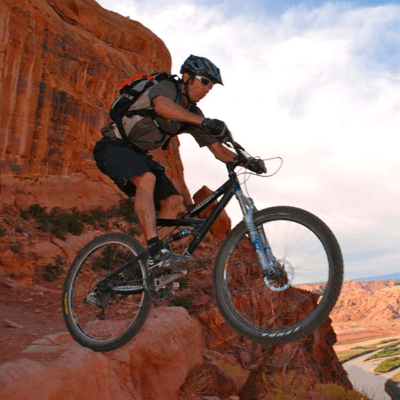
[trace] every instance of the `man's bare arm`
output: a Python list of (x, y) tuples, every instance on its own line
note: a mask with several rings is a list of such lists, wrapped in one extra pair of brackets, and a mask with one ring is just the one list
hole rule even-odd
[(214, 155), (217, 159), (225, 163), (233, 161), (233, 160), (237, 155), (233, 152), (221, 144), (219, 143), (215, 143), (207, 147), (209, 148), (209, 149)]

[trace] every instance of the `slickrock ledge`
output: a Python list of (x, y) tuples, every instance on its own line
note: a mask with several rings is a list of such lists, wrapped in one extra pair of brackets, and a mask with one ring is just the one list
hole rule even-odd
[(168, 400), (175, 399), (190, 370), (197, 368), (203, 363), (203, 346), (200, 324), (182, 308), (161, 308), (153, 308), (144, 326), (136, 336), (127, 344), (119, 349), (104, 353), (94, 352), (75, 343), (68, 333), (57, 334), (36, 341), (24, 351), (26, 358), (3, 364), (0, 368), (0, 400), (40, 400), (53, 399), (61, 394), (64, 399), (104, 400), (119, 399), (152, 400)]

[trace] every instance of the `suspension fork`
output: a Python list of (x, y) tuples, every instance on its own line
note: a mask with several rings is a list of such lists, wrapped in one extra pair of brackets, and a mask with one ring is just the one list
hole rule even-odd
[(265, 276), (272, 275), (276, 266), (275, 258), (266, 236), (263, 228), (260, 224), (257, 228), (254, 222), (254, 213), (256, 210), (252, 199), (244, 195), (240, 187), (236, 174), (232, 171), (230, 171), (230, 176), (234, 183), (235, 190), (234, 191), (236, 197), (240, 205), (244, 217), (244, 221), (252, 244), (255, 250)]

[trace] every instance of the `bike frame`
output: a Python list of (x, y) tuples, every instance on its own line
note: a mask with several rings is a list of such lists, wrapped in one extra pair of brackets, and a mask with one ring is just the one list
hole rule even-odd
[[(180, 219), (157, 219), (157, 226), (166, 227), (193, 227), (197, 231), (193, 233), (188, 231), (184, 235), (172, 240), (178, 240), (188, 234), (193, 234), (193, 238), (186, 250), (184, 254), (191, 256), (210, 229), (213, 224), (234, 195), (235, 195), (240, 205), (249, 236), (250, 240), (254, 247), (265, 277), (273, 274), (276, 264), (269, 244), (262, 227), (255, 227), (253, 216), (256, 209), (251, 198), (246, 197), (241, 189), (239, 181), (234, 169), (237, 164), (233, 163), (226, 163), (229, 175), (229, 180), (197, 205)], [(100, 284), (105, 283), (113, 278), (147, 255), (147, 251), (145, 251), (118, 268), (106, 277)], [(221, 196), (222, 197), (207, 219), (194, 219), (199, 213), (214, 202)]]
[[(229, 175), (229, 180), (197, 205), (180, 219), (157, 219), (157, 225), (163, 227), (170, 227), (189, 226), (194, 228), (198, 231), (193, 235), (193, 239), (185, 251), (185, 254), (191, 256), (194, 252), (218, 217), (234, 195), (236, 196), (241, 208), (250, 239), (255, 249), (264, 273), (268, 275), (270, 270), (274, 265), (274, 258), (263, 229), (255, 227), (253, 216), (256, 209), (251, 198), (246, 197), (241, 188), (237, 175), (234, 170), (235, 166), (233, 163), (227, 163), (227, 167)], [(220, 197), (222, 197), (207, 219), (192, 219), (198, 214)]]

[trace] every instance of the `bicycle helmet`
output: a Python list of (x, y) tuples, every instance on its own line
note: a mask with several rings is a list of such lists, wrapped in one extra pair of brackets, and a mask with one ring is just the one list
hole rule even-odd
[(216, 83), (223, 85), (222, 79), (220, 74), (220, 70), (209, 60), (207, 58), (195, 56), (196, 55), (190, 55), (185, 61), (181, 67), (180, 73), (188, 72), (191, 75), (200, 74), (206, 76)]

